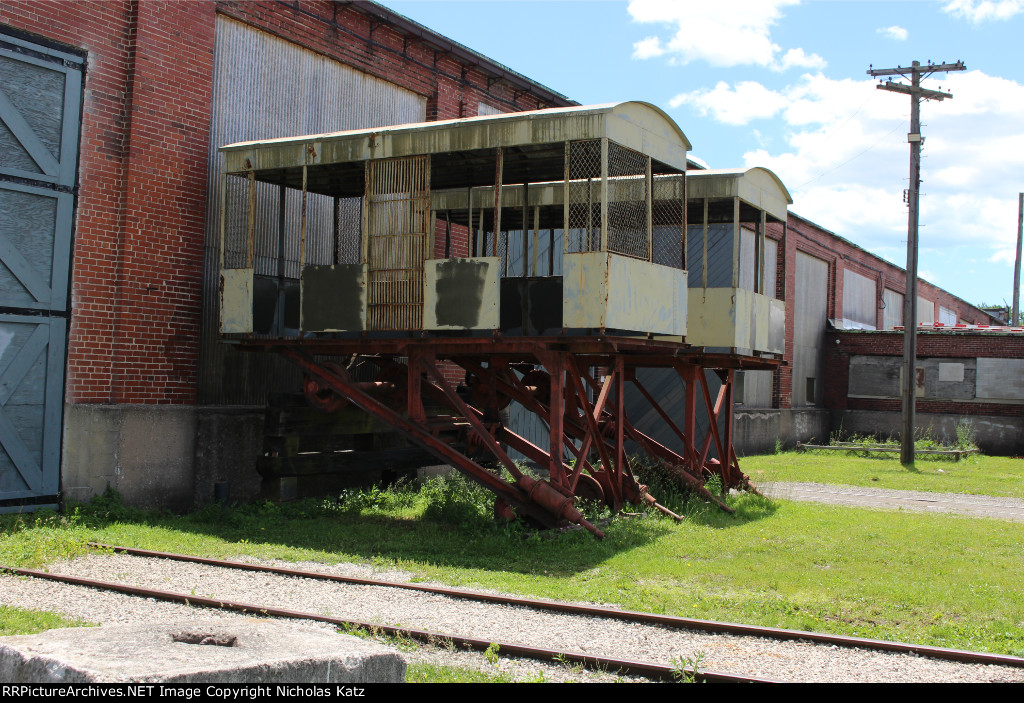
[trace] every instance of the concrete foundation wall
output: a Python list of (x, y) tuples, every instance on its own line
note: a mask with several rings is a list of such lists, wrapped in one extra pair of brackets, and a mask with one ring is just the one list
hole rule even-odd
[(831, 429), (829, 411), (820, 409), (737, 409), (734, 413), (734, 445), (738, 456), (769, 453), (775, 450), (777, 440), (781, 441), (784, 447), (791, 448), (798, 442), (808, 442), (812, 440), (827, 440)]
[(182, 510), (192, 506), (194, 487), (194, 459), (196, 435), (196, 407), (190, 406), (95, 405), (67, 404), (65, 408), (61, 490), (64, 500), (86, 501), (109, 486), (119, 491), (128, 505), (140, 507), (158, 507)]
[[(927, 431), (932, 436), (945, 443), (957, 440), (957, 425), (963, 421), (972, 423), (978, 445), (985, 454), (1008, 456), (1024, 454), (1024, 418), (993, 416), (923, 413), (915, 413), (915, 426), (919, 432)], [(902, 427), (902, 416), (901, 412), (860, 410), (832, 410), (832, 427), (848, 434), (869, 434), (898, 437)]]
[(214, 482), (227, 482), (231, 500), (240, 502), (255, 497), (261, 485), (255, 466), (256, 458), (262, 447), (264, 415), (263, 409), (217, 407), (66, 404), (65, 410), (61, 492), (64, 500), (87, 501), (110, 486), (120, 492), (127, 506), (184, 510), (211, 502)]

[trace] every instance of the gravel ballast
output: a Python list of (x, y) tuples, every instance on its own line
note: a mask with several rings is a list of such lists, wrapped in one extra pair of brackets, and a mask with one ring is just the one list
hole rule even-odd
[[(350, 585), (127, 555), (95, 554), (50, 566), (50, 572), (123, 583), (148, 588), (452, 634), (618, 658), (670, 664), (677, 658), (693, 660), (702, 652), (702, 669), (787, 681), (832, 682), (1024, 682), (1024, 669), (1001, 666), (968, 664), (825, 645), (680, 630), (600, 618), (536, 611), (382, 587)], [(188, 617), (233, 619), (244, 616), (28, 578), (0, 575), (0, 604), (57, 612), (99, 624), (150, 622)], [(614, 673), (583, 672), (568, 666), (500, 658), (496, 663), (479, 654), (409, 644), (400, 648), (410, 663), (422, 662), (467, 667), (534, 680), (616, 680)], [(411, 575), (395, 571), (377, 572), (366, 565), (265, 562), (247, 561), (334, 574), (406, 581)]]

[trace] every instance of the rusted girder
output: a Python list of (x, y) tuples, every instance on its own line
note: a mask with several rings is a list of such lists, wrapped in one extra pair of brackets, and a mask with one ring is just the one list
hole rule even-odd
[[(404, 433), (412, 441), (495, 493), (499, 498), (516, 507), (521, 513), (537, 520), (542, 524), (552, 527), (563, 519), (581, 525), (600, 538), (604, 536), (600, 530), (586, 520), (572, 504), (572, 495), (563, 495), (549, 485), (526, 476), (515, 466), (475, 415), (449, 386), (431, 360), (422, 357), (417, 366), (410, 365), (408, 377), (420, 381), (420, 366), (434, 377), (432, 386), (441, 390), (447, 400), (462, 412), (462, 418), (469, 422), (475, 432), (505, 465), (516, 478), (516, 485), (506, 482), (435, 435), (427, 425), (424, 418), (420, 423), (405, 417), (367, 393), (356, 384), (324, 368), (322, 364), (293, 348), (285, 347), (280, 350), (283, 356), (367, 413), (391, 424)], [(411, 390), (420, 384), (411, 382), (406, 385)]]

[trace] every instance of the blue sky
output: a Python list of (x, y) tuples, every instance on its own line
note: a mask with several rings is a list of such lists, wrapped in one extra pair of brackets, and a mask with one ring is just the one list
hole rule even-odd
[(968, 71), (935, 75), (924, 86), (953, 93), (953, 100), (924, 102), (920, 276), (971, 302), (997, 304), (1011, 300), (1018, 196), (1024, 184), (1024, 0), (867, 1), (731, 0), (562, 0), (475, 1), (463, 0), (383, 0), (382, 4), (583, 104), (639, 99), (658, 105), (676, 120), (693, 144), (692, 154), (713, 168), (762, 165), (778, 173), (794, 197), (792, 211), (899, 265), (905, 266), (907, 211), (901, 199), (909, 176), (909, 97), (875, 89), (867, 68), (962, 60)]

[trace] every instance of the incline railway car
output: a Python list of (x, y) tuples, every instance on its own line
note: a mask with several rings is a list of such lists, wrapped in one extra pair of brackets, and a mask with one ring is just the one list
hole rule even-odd
[[(695, 222), (688, 214), (687, 138), (660, 109), (644, 102), (542, 110), (226, 145), (220, 256), (222, 339), (243, 349), (276, 351), (305, 370), (307, 398), (326, 411), (350, 402), (494, 492), (498, 514), (517, 513), (549, 526), (568, 520), (599, 533), (574, 507), (577, 496), (600, 500), (617, 509), (627, 502), (658, 503), (636, 479), (626, 445), (629, 441), (712, 501), (702, 482), (713, 471), (727, 487), (750, 487), (731, 450), (731, 388), (735, 369), (771, 369), (778, 365), (780, 308), (730, 279), (728, 296), (695, 295), (687, 274), (688, 234)], [(771, 179), (749, 172), (705, 177), (702, 230), (722, 203), (733, 205), (733, 250), (740, 252), (740, 221), (755, 221), (756, 251), (763, 251), (765, 211), (776, 215), (750, 195), (772, 192)], [(624, 408), (627, 385), (639, 391), (680, 441), (674, 451), (631, 422)], [(669, 417), (637, 376), (645, 368), (675, 373), (686, 390), (682, 412)], [(508, 426), (501, 411), (514, 401), (546, 429), (544, 440), (532, 441)], [(696, 315), (717, 333), (695, 344), (687, 322)], [(509, 447), (544, 469), (542, 479), (523, 471), (508, 455)], [(712, 421), (704, 441), (697, 444), (695, 426), (698, 400)], [(712, 369), (722, 383), (713, 399), (704, 372)], [(708, 271), (705, 234), (702, 271)], [(712, 443), (720, 461), (708, 459)]]

